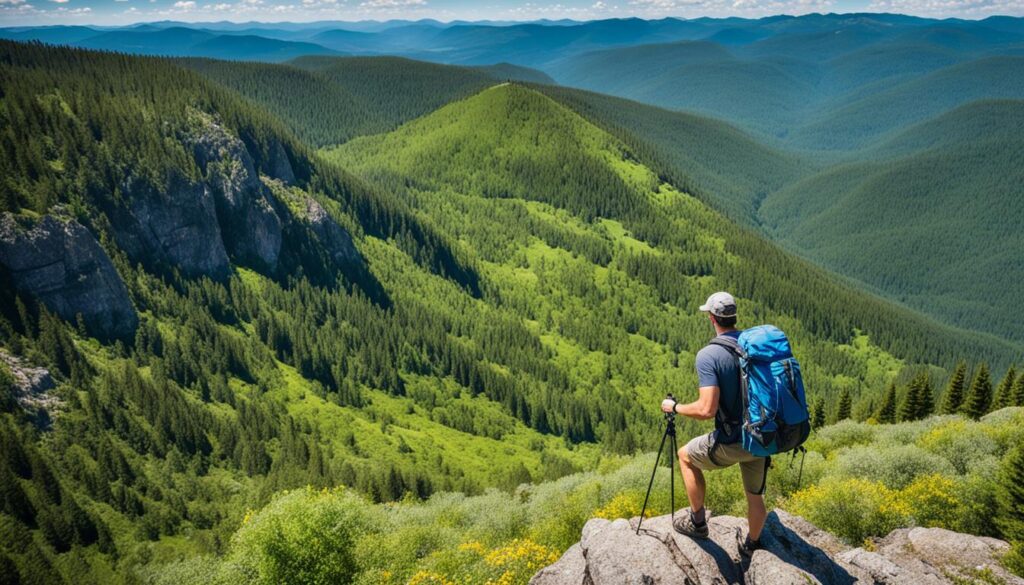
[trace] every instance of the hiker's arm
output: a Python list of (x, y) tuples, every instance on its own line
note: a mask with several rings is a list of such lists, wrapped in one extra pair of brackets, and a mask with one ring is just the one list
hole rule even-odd
[[(720, 391), (718, 386), (707, 386), (699, 388), (699, 397), (697, 401), (690, 403), (674, 403), (675, 413), (699, 420), (713, 419), (717, 411)], [(662, 410), (665, 412), (671, 412), (673, 408), (673, 400), (667, 399), (662, 402)]]

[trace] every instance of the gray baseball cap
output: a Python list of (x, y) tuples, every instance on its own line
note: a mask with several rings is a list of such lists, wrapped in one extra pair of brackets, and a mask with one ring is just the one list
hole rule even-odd
[(700, 311), (708, 312), (719, 317), (731, 317), (737, 314), (736, 302), (733, 296), (727, 292), (722, 291), (714, 293), (708, 298), (705, 304), (699, 307)]

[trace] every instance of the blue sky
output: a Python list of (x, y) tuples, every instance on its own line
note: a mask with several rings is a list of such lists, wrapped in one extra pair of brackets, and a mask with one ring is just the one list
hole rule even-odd
[(982, 18), (993, 14), (1024, 15), (1024, 0), (562, 0), (558, 1), (478, 0), (0, 0), (0, 26), (36, 24), (121, 24), (168, 19), (186, 21), (261, 21), (368, 20), (435, 18), (441, 20), (467, 19), (531, 20), (541, 18), (593, 19), (632, 16), (645, 18), (715, 16), (763, 16), (773, 14), (802, 14), (812, 12), (891, 12), (940, 17)]

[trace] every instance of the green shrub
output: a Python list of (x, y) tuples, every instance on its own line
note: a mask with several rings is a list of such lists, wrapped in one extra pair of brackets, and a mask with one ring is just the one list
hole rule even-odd
[(914, 524), (919, 526), (955, 529), (961, 516), (961, 503), (957, 497), (958, 493), (957, 482), (950, 478), (935, 473), (918, 477), (897, 495), (908, 507)]
[(354, 551), (356, 538), (374, 528), (370, 520), (371, 508), (369, 504), (351, 492), (343, 489), (318, 491), (310, 488), (282, 493), (258, 513), (247, 516), (232, 541), (230, 558), (252, 576), (252, 582), (270, 584), (283, 583), (321, 585), (351, 582), (358, 571)]
[(917, 441), (917, 445), (929, 452), (942, 457), (948, 460), (958, 474), (966, 474), (984, 458), (997, 455), (999, 447), (990, 437), (981, 424), (960, 418), (954, 418), (924, 434)]
[(911, 515), (909, 507), (900, 499), (897, 491), (888, 488), (881, 483), (858, 478), (844, 480), (828, 479), (817, 485), (806, 488), (788, 498), (785, 507), (791, 512), (804, 517), (811, 522), (836, 534), (850, 543), (861, 543), (865, 538), (885, 535), (895, 528), (907, 525)]
[(915, 445), (889, 446), (881, 447), (872, 445), (846, 448), (838, 452), (835, 459), (836, 473), (839, 477), (860, 478), (881, 482), (890, 489), (901, 489), (922, 475), (935, 474), (952, 475), (954, 471), (953, 466), (944, 458), (926, 451)]
[(1024, 577), (1024, 542), (1013, 542), (1009, 551), (1002, 557), (1001, 562), (1006, 568), (1017, 576)]
[(849, 420), (845, 420), (836, 424), (817, 430), (812, 438), (808, 443), (808, 448), (820, 452), (826, 456), (832, 452), (845, 447), (867, 444), (872, 442), (875, 436), (877, 426), (860, 423)]

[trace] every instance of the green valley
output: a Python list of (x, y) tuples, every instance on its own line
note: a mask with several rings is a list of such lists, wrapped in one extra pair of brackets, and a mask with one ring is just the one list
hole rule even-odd
[[(768, 503), (802, 515), (855, 547), (902, 527), (938, 527), (1011, 541), (1004, 567), (1024, 573), (1024, 498), (1015, 487), (1024, 460), (1018, 429), (1024, 420), (1024, 340), (1010, 315), (1020, 297), (1022, 125), (1015, 56), (988, 57), (985, 70), (937, 58), (916, 70), (868, 73), (866, 48), (910, 41), (869, 26), (846, 44), (825, 44), (828, 16), (755, 20), (604, 21), (584, 26), (404, 26), (409, 52), (435, 52), (452, 61), (480, 63), (503, 47), (519, 58), (492, 65), (452, 66), (394, 57), (291, 53), (314, 40), (341, 51), (361, 42), (392, 43), (402, 33), (279, 29), (279, 43), (257, 43), (277, 63), (217, 62), (173, 47), (245, 47), (247, 34), (153, 25), (169, 43), (158, 58), (0, 39), (0, 583), (198, 584), (202, 583), (523, 584), (577, 541), (587, 519), (638, 516), (663, 420), (657, 406), (668, 391), (687, 401), (696, 394), (695, 355), (714, 333), (699, 306), (713, 291), (729, 290), (739, 299), (740, 327), (771, 322), (785, 330), (801, 363), (814, 429), (800, 470), (780, 458), (769, 476)], [(580, 77), (657, 104), (690, 75), (708, 76), (684, 107), (707, 113), (726, 103), (729, 122), (550, 83), (575, 62)], [(709, 476), (713, 513), (743, 514), (745, 500), (736, 468)], [(801, 98), (813, 95), (836, 105), (845, 148), (811, 156), (798, 140), (819, 149), (832, 137)], [(847, 71), (831, 82), (792, 56), (824, 44)], [(657, 67), (605, 71), (608, 55), (589, 51), (630, 40), (661, 43), (612, 50)], [(139, 31), (81, 32), (81, 43), (147, 37)], [(680, 441), (710, 428), (711, 422), (679, 418)], [(747, 107), (721, 99), (758, 92), (766, 99)], [(856, 89), (891, 82), (894, 88), (842, 101)], [(932, 89), (942, 94), (918, 111), (911, 96)], [(651, 507), (667, 514), (668, 493), (659, 487)], [(1000, 49), (1018, 37), (1007, 31), (989, 44)], [(901, 32), (934, 44), (947, 38)]]

